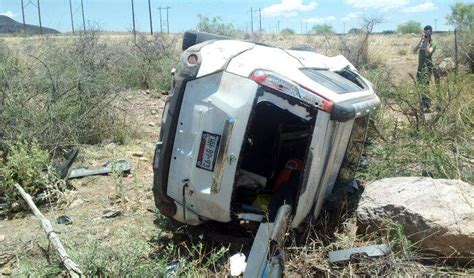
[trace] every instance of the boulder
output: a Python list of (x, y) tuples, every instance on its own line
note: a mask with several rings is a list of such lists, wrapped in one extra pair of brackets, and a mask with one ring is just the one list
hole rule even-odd
[(397, 177), (379, 180), (367, 185), (362, 195), (357, 211), (359, 226), (364, 230), (374, 230), (386, 223), (388, 219), (403, 225), (405, 235), (423, 249), (449, 257), (472, 257), (474, 253), (474, 186), (459, 180), (437, 179), (426, 177)]

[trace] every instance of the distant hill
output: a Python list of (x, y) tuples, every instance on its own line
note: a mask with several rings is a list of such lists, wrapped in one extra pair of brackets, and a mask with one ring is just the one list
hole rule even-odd
[[(2, 15), (0, 15), (0, 34), (19, 34), (23, 32), (23, 24), (14, 20), (9, 17)], [(33, 35), (40, 34), (40, 27), (35, 25), (26, 24), (26, 33), (30, 35)], [(43, 34), (55, 34), (60, 33), (60, 32), (54, 29), (45, 27), (43, 27), (42, 26)]]

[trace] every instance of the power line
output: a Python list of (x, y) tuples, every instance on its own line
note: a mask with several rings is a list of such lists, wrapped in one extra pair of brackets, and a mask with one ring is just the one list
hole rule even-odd
[[(157, 9), (159, 10), (160, 20), (160, 32), (163, 33), (163, 25), (165, 25), (166, 23), (167, 28), (167, 32), (169, 35), (169, 9), (172, 8), (168, 6), (164, 7), (161, 7), (161, 6)], [(162, 19), (162, 10), (166, 10), (166, 22), (163, 22)]]

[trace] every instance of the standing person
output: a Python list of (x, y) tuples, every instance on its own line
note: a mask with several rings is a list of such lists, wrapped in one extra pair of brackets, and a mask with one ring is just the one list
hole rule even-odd
[[(421, 35), (421, 39), (415, 47), (414, 52), (418, 52), (419, 59), (418, 63), (417, 76), (417, 81), (419, 85), (425, 86), (429, 84), (432, 75), (434, 75), (435, 81), (437, 85), (439, 82), (439, 77), (436, 69), (433, 62), (432, 57), (435, 51), (437, 46), (435, 42), (432, 37), (432, 28), (430, 25), (426, 25)], [(421, 108), (423, 112), (430, 110), (431, 100), (428, 95), (424, 93), (421, 100)]]

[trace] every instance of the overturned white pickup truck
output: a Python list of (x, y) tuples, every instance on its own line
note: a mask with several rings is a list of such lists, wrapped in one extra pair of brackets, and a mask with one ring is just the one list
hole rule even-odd
[[(352, 146), (359, 150), (363, 143), (369, 113), (380, 105), (380, 100), (374, 92), (370, 82), (358, 74), (357, 70), (343, 56), (327, 57), (308, 50), (287, 50), (271, 46), (219, 37), (197, 32), (187, 32), (184, 37), (182, 58), (174, 72), (174, 82), (163, 112), (161, 131), (154, 158), (154, 191), (155, 202), (161, 213), (178, 221), (192, 225), (196, 225), (208, 220), (228, 222), (240, 219), (271, 223), (275, 221), (279, 209), (286, 203), (285, 221), (296, 228), (306, 217), (318, 217), (324, 198), (330, 194), (337, 178), (347, 150)], [(355, 144), (350, 144), (351, 138), (358, 137)]]

